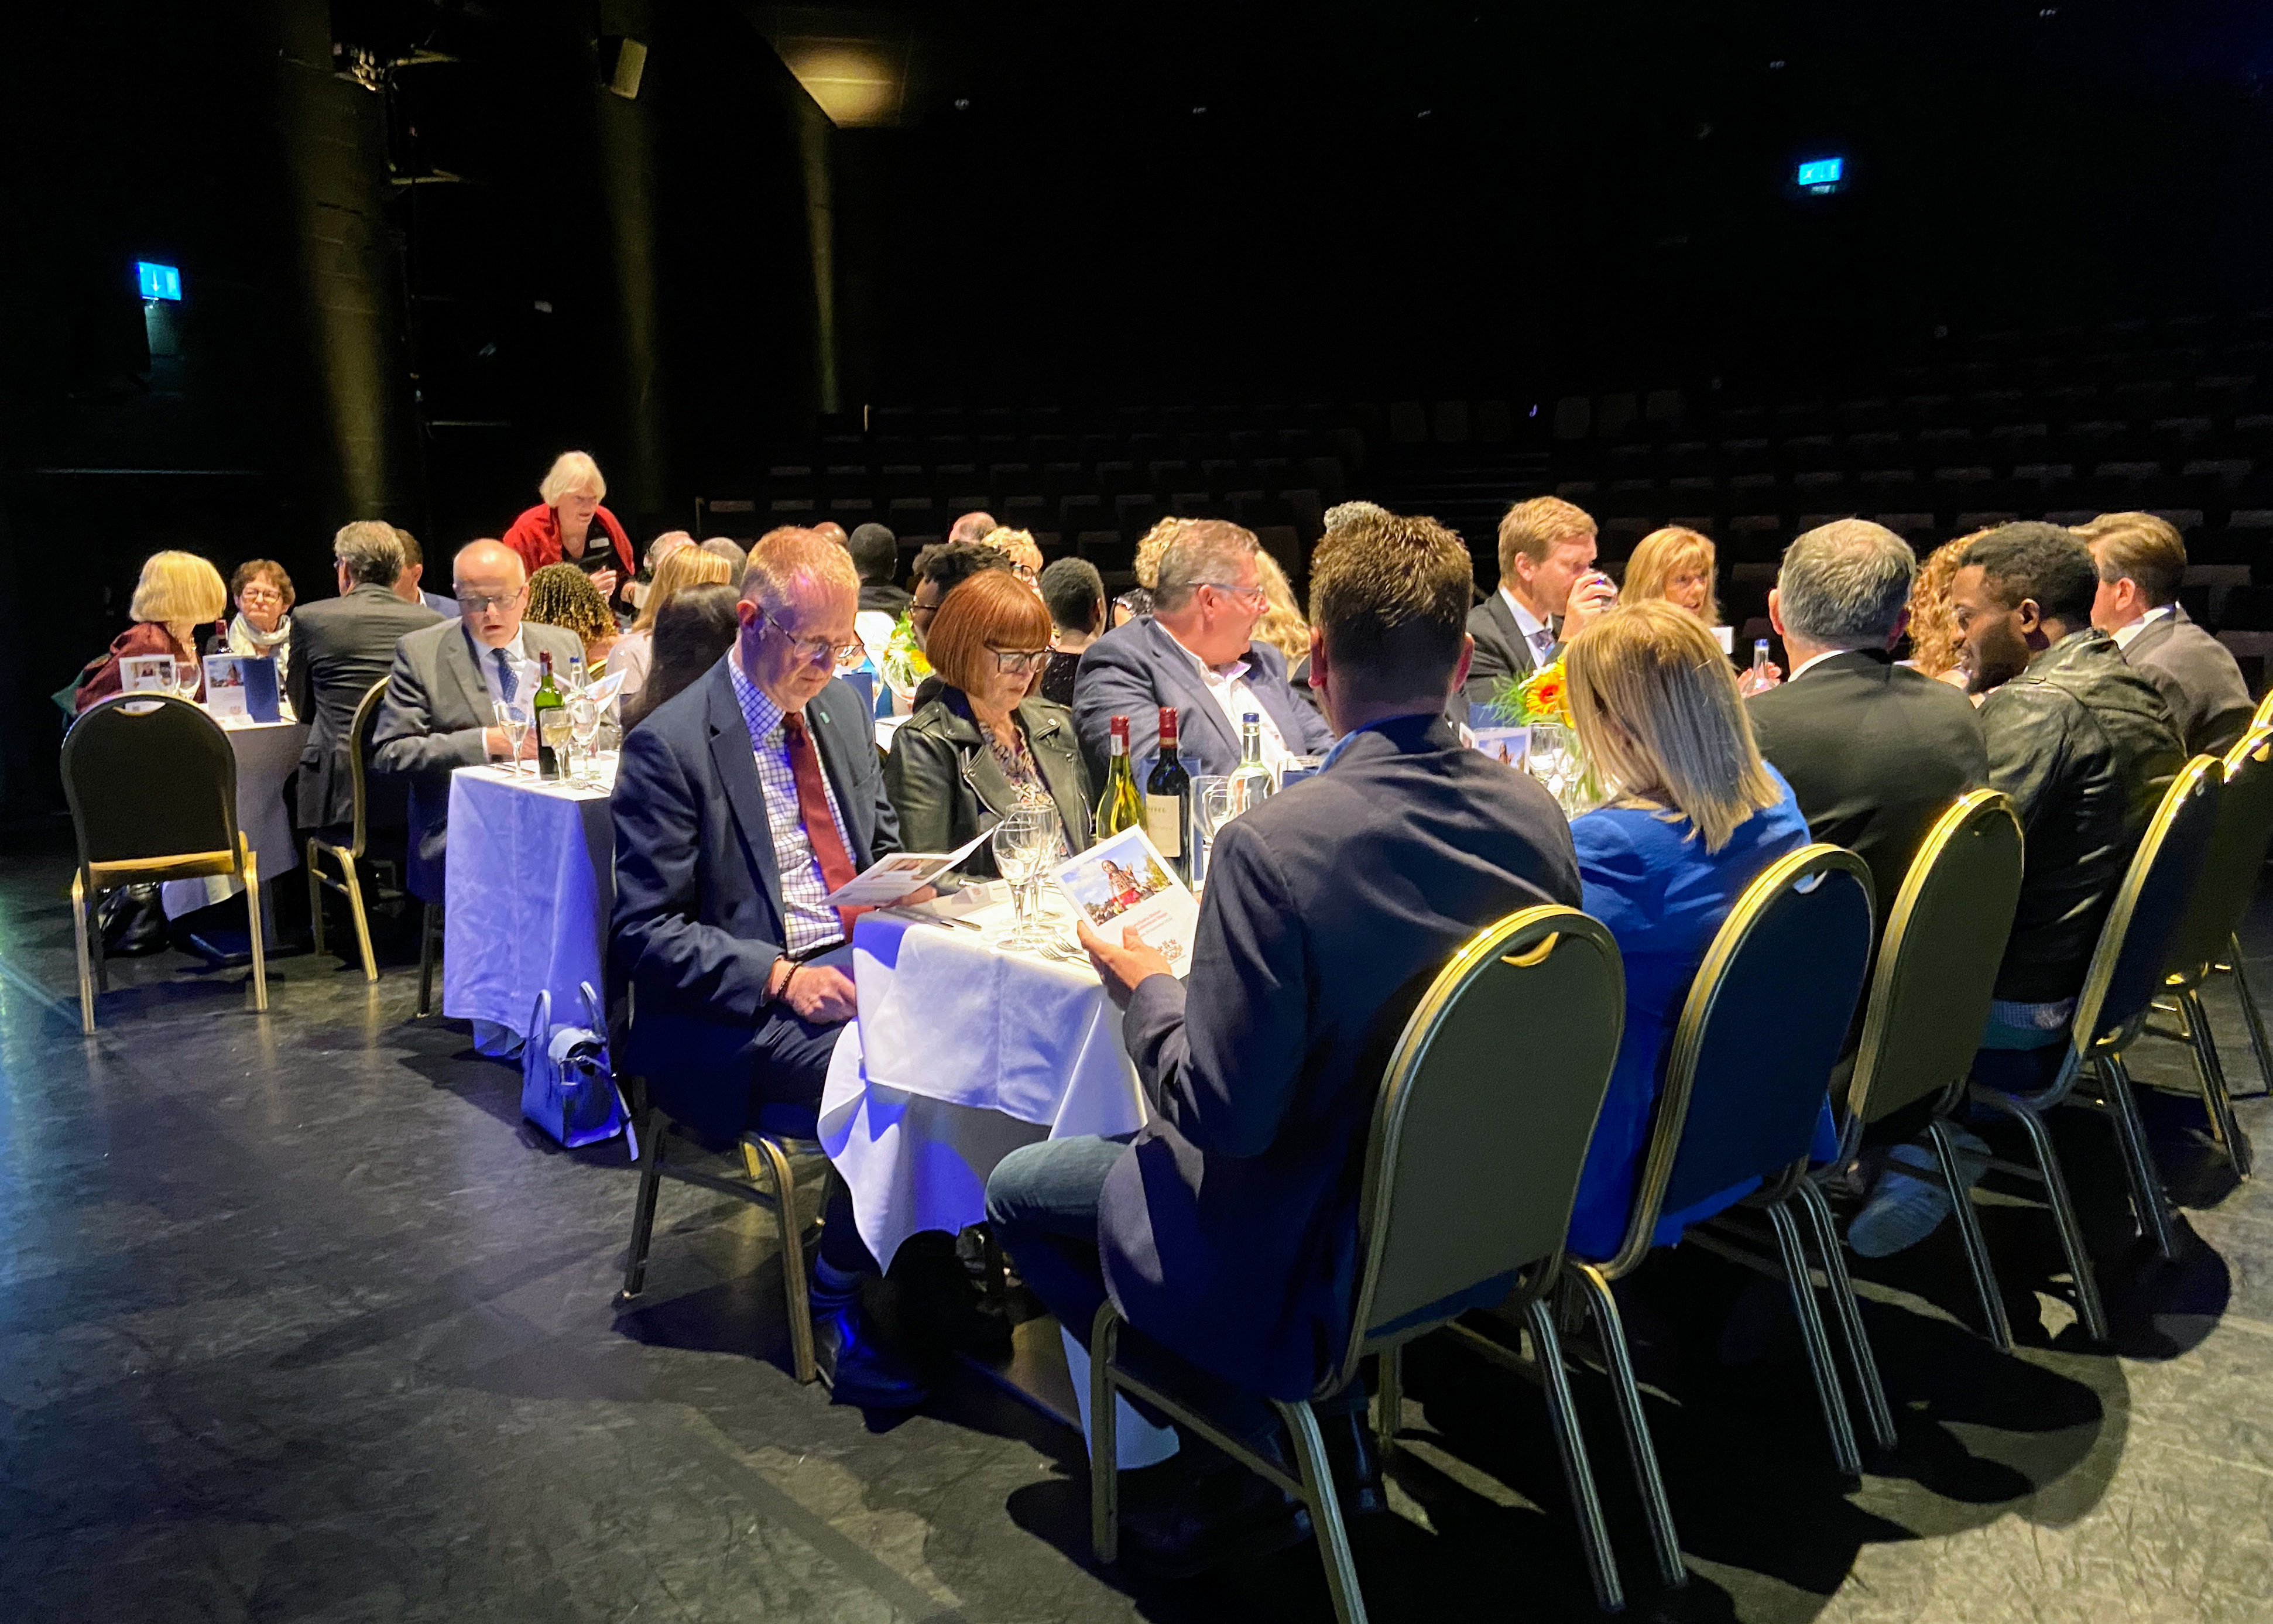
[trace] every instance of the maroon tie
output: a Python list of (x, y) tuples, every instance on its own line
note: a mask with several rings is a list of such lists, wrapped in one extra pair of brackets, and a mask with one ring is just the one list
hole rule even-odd
[[(829, 891), (832, 893), (858, 876), (829, 807), (821, 766), (810, 733), (800, 713), (788, 712), (782, 718), (801, 818)], [(837, 909), (847, 941), (851, 939), (853, 921), (860, 908)]]

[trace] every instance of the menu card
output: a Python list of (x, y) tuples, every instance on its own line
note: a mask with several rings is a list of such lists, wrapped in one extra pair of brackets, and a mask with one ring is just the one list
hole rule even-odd
[(120, 661), (121, 691), (124, 693), (152, 691), (172, 694), (175, 690), (176, 660), (173, 655), (152, 655), (122, 656)]
[(896, 853), (887, 856), (822, 899), (824, 906), (845, 907), (885, 906), (930, 883), (960, 862), (993, 833), (991, 826), (964, 846), (949, 853)]
[(1111, 942), (1120, 943), (1125, 930), (1134, 929), (1141, 941), (1162, 955), (1180, 979), (1188, 974), (1197, 921), (1198, 903), (1176, 876), (1141, 828), (1133, 826), (1095, 845), (1054, 871), (1058, 886), (1081, 917)]
[(224, 653), (207, 656), (204, 660), (206, 705), (217, 719), (244, 718), (268, 723), (280, 719), (275, 661), (273, 657)]

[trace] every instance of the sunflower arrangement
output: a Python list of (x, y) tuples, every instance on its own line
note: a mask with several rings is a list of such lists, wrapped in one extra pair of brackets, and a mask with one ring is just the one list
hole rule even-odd
[(1492, 696), (1491, 708), (1507, 726), (1560, 730), (1551, 748), (1541, 733), (1534, 731), (1525, 768), (1547, 785), (1566, 813), (1572, 816), (1600, 804), (1605, 797), (1599, 774), (1579, 744), (1570, 705), (1567, 679), (1562, 661), (1557, 659), (1520, 680), (1512, 675), (1501, 680)]

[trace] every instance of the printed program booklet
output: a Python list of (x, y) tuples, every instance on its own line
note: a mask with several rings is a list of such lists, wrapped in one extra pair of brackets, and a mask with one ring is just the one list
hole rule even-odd
[(1188, 975), (1197, 920), (1197, 903), (1139, 827), (1130, 827), (1091, 847), (1054, 870), (1058, 886), (1083, 919), (1111, 942), (1120, 943), (1124, 930), (1134, 927), (1142, 941), (1166, 958), (1179, 979)]
[(121, 693), (155, 691), (171, 694), (176, 690), (176, 661), (175, 656), (168, 655), (124, 656), (120, 661)]
[(894, 853), (881, 860), (823, 899), (824, 906), (844, 907), (885, 906), (930, 883), (956, 866), (993, 835), (992, 825), (966, 845), (949, 853)]

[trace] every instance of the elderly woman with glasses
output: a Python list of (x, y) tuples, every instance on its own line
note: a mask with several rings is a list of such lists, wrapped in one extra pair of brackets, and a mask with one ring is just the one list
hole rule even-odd
[(296, 598), (293, 584), (283, 567), (274, 560), (256, 558), (240, 565), (230, 578), (229, 588), (237, 613), (227, 624), (225, 643), (221, 636), (209, 636), (204, 652), (269, 656), (275, 660), (280, 693), (288, 678), (292, 628), (289, 613)]
[[(910, 851), (948, 852), (961, 846), (1022, 802), (1045, 801), (1056, 807), (1068, 855), (1090, 845), (1090, 783), (1069, 710), (1029, 691), (1049, 657), (1051, 622), (1042, 601), (1016, 575), (988, 568), (971, 576), (946, 595), (930, 625), (927, 656), (944, 685), (939, 696), (920, 706), (896, 734), (883, 772), (887, 791), (899, 816), (903, 845)], [(982, 845), (963, 864), (963, 873), (978, 879), (997, 875), (991, 850)]]

